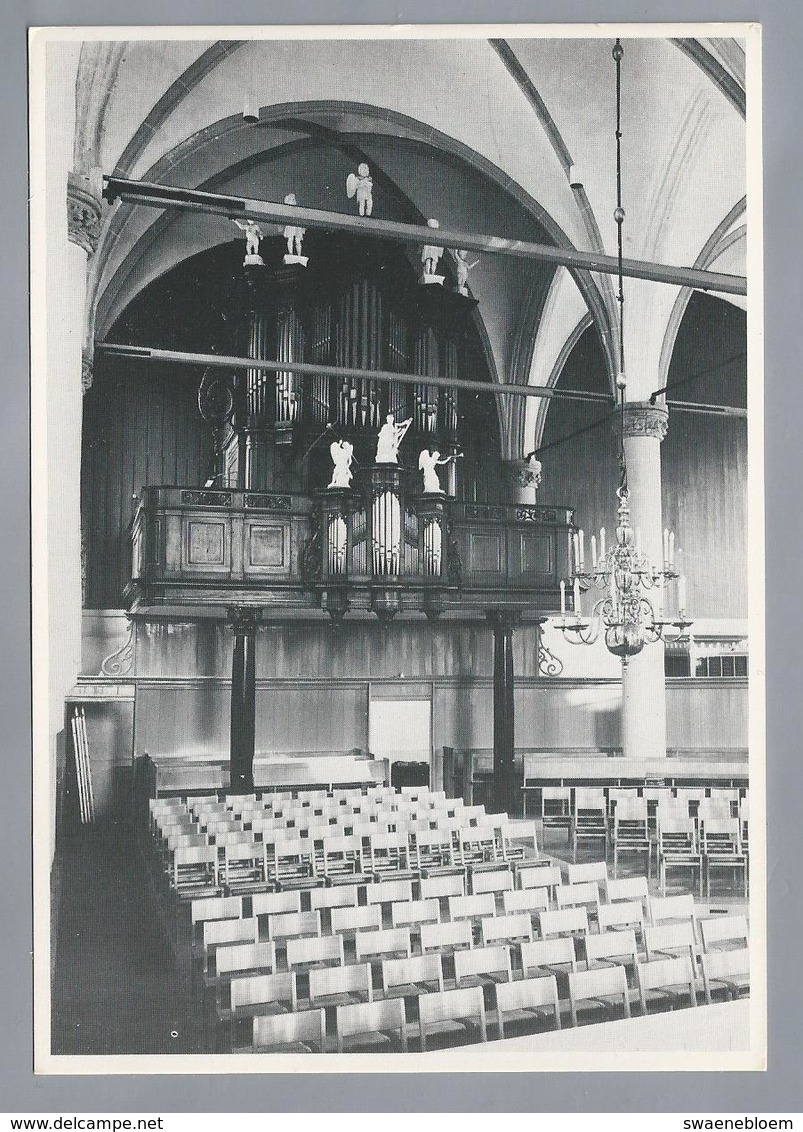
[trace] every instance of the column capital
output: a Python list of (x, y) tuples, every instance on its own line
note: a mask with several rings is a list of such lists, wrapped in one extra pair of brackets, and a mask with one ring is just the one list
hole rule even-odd
[(521, 488), (536, 488), (540, 486), (542, 475), (542, 467), (540, 462), (534, 458), (528, 459), (512, 459), (503, 461), (505, 472), (511, 485)]
[(235, 606), (227, 608), (227, 619), (236, 635), (245, 635), (255, 632), (261, 622), (262, 609), (251, 606)]
[(668, 410), (665, 406), (655, 405), (650, 402), (634, 402), (625, 402), (624, 409), (624, 435), (625, 439), (638, 437), (651, 438), (662, 441), (668, 432)]
[(81, 390), (84, 395), (91, 389), (93, 382), (93, 355), (85, 349), (82, 353), (81, 378)]
[(97, 194), (91, 181), (88, 177), (69, 171), (67, 181), (67, 205), (68, 237), (70, 241), (82, 247), (90, 257), (96, 250), (100, 236), (102, 217), (102, 200)]

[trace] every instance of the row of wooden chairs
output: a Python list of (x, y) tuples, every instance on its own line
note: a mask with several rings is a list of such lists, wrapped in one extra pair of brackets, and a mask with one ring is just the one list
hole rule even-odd
[[(615, 965), (568, 972), (568, 1012), (559, 1000), (556, 975), (527, 976), (514, 982), (503, 969), (488, 972), (501, 977), (444, 990), (440, 956), (423, 956), (382, 965), (383, 998), (373, 999), (371, 968), (356, 967), (310, 974), (310, 1009), (298, 1011), (294, 975), (268, 977), (260, 984), (245, 979), (232, 998), (234, 1018), (242, 1005), (251, 1021), (251, 1049), (255, 1052), (327, 1052), (326, 1005), (334, 1006), (336, 1052), (407, 1052), (411, 1035), (418, 1038), (418, 1048), (424, 1053), (435, 1038), (442, 1045), (487, 1040), (492, 1025), (498, 1038), (506, 1037), (513, 1026), (541, 1027), (546, 1022), (560, 1030), (564, 1012), (573, 1025), (617, 1016), (630, 1017), (634, 1007), (646, 1016), (651, 1010), (698, 1006), (700, 986), (689, 960), (680, 956), (635, 963), (635, 993), (631, 990), (624, 965)], [(702, 992), (708, 1004), (717, 996), (737, 998), (749, 990), (749, 955), (746, 949), (703, 956)], [(265, 996), (267, 1005), (291, 1006), (287, 1013), (258, 1013), (259, 998)], [(488, 956), (488, 962), (473, 967), (482, 971), (505, 961), (499, 956)], [(407, 1003), (415, 999), (417, 1022), (408, 1013)], [(490, 1006), (486, 1016), (486, 992), (490, 991)], [(481, 957), (476, 951), (465, 956)]]

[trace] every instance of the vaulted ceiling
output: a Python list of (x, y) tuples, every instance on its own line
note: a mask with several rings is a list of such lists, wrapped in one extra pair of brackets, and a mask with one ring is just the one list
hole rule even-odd
[[(375, 179), (375, 215), (411, 220), (435, 216), (445, 226), (616, 254), (615, 78), (611, 39), (485, 38), (473, 34), (466, 38), (170, 40), (83, 44), (77, 73), (75, 168), (278, 201), (292, 189), (302, 205), (346, 211), (345, 176), (364, 157)], [(621, 80), (625, 256), (743, 274), (745, 269), (745, 56), (742, 44), (732, 39), (682, 40), (644, 38), (626, 41)], [(598, 328), (611, 379), (618, 366), (613, 282), (610, 277), (485, 255), (469, 280), (482, 317), (492, 367), (499, 381), (544, 384), (556, 381), (569, 346), (592, 320)], [(108, 210), (91, 277), (88, 333), (102, 339), (136, 293), (183, 258), (236, 235), (226, 219), (119, 204)], [(643, 396), (662, 385), (688, 293), (664, 284), (627, 280), (626, 356), (632, 396)], [(524, 409), (516, 398), (507, 422), (507, 447), (520, 450), (539, 430), (537, 400)], [(258, 124), (243, 120), (245, 100), (260, 109)]]

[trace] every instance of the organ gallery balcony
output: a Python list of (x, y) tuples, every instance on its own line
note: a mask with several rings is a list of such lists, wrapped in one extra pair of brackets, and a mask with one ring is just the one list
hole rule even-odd
[(468, 615), (495, 608), (507, 608), (544, 616), (559, 609), (559, 579), (566, 574), (573, 510), (564, 506), (459, 503), (442, 494), (407, 491), (402, 470), (394, 465), (375, 465), (361, 471), (350, 488), (330, 488), (308, 495), (187, 487), (150, 487), (142, 489), (131, 531), (132, 568), (124, 599), (128, 611), (137, 615), (212, 616), (234, 605), (251, 605), (291, 617), (324, 609), (336, 620), (348, 613), (375, 612), (383, 621), (404, 613)]

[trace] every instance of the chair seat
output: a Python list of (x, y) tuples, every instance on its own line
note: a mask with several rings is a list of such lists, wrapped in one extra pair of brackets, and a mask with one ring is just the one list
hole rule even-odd
[(356, 991), (354, 992), (340, 992), (324, 995), (319, 995), (315, 997), (314, 1008), (331, 1006), (354, 1005), (368, 1001), (366, 995)]
[(735, 998), (740, 996), (742, 992), (749, 991), (750, 985), (749, 975), (725, 978), (718, 978), (710, 980), (710, 988), (720, 987), (726, 990), (728, 994)]
[(506, 1027), (509, 1025), (520, 1025), (549, 1018), (554, 1018), (554, 1011), (550, 1008), (522, 1007), (503, 1012), (503, 1020)]
[(438, 990), (438, 984), (434, 982), (411, 983), (395, 985), (387, 991), (385, 998), (412, 997), (417, 997), (422, 994), (434, 992)]
[(344, 1038), (343, 1043), (343, 1047), (345, 1051), (352, 1050), (378, 1048), (393, 1044), (392, 1039), (387, 1033), (380, 1031), (370, 1031), (358, 1034)]
[(300, 1042), (280, 1044), (268, 1047), (257, 1047), (253, 1052), (262, 1053), (287, 1053), (289, 1054), (302, 1053), (310, 1054), (318, 1051), (310, 1045)]
[(457, 984), (459, 988), (483, 987), (507, 982), (507, 977), (502, 971), (498, 973), (488, 973), (467, 975), (461, 978)]
[(689, 984), (680, 983), (663, 987), (650, 989), (645, 992), (645, 999), (648, 1005), (652, 1002), (669, 1002), (671, 1009), (674, 1009), (677, 1005), (685, 1000), (689, 1000), (690, 994)]

